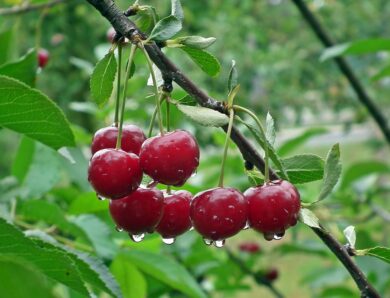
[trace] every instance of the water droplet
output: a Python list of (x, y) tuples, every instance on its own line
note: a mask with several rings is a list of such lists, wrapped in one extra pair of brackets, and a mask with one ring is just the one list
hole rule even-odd
[(205, 244), (209, 246), (210, 245), (214, 242), (213, 241), (205, 238), (203, 240)]
[(106, 198), (98, 194), (96, 194), (98, 199), (99, 200), (104, 201)]
[(274, 239), (274, 234), (272, 233), (264, 233), (263, 235), (265, 240), (270, 241)]
[(195, 177), (197, 175), (197, 171), (196, 171), (189, 177)]
[(123, 230), (124, 229), (118, 226), (115, 227), (115, 228), (117, 232), (122, 232)]
[(283, 232), (277, 233), (273, 236), (274, 241), (275, 240), (279, 240), (282, 239), (285, 233), (284, 230)]
[(192, 227), (188, 230), (191, 231), (195, 230), (194, 229), (194, 227)]
[(244, 226), (243, 230), (246, 230), (250, 228), (249, 222), (246, 222), (245, 226)]
[(220, 218), (216, 215), (213, 215), (212, 218), (215, 222), (216, 221)]
[(228, 209), (232, 209), (231, 210), (235, 209), (234, 205), (228, 205)]
[(142, 233), (143, 234), (135, 235), (129, 234), (130, 238), (135, 242), (137, 243), (142, 241), (143, 240), (145, 235)]
[(164, 243), (168, 245), (170, 245), (174, 243), (175, 242), (175, 238), (164, 238), (162, 239), (163, 243)]
[(184, 170), (180, 169), (176, 172), (181, 175), (182, 174), (184, 173)]
[(224, 246), (225, 242), (225, 240), (218, 240), (214, 242), (215, 247), (220, 248), (222, 248)]

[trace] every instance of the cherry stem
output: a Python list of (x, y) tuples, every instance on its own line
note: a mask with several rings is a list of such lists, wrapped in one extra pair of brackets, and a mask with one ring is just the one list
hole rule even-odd
[[(149, 139), (151, 137), (153, 132), (153, 128), (155, 120), (157, 113), (157, 106), (156, 106), (152, 115), (152, 116), (149, 126), (148, 131), (148, 135)], [(161, 105), (165, 98), (166, 97), (162, 97), (160, 101), (160, 105)]]
[(220, 176), (218, 185), (219, 187), (223, 187), (224, 176), (224, 172), (227, 155), (231, 132), (232, 131), (234, 116), (234, 110), (232, 109), (230, 109), (229, 114), (229, 121), (228, 128), (226, 133), (226, 137), (225, 141), (223, 154), (221, 168)]
[(264, 164), (264, 168), (265, 183), (269, 182), (270, 181), (269, 176), (269, 150), (268, 143), (263, 125), (256, 115), (251, 111), (250, 110), (240, 106), (234, 104), (233, 109), (236, 111), (241, 111), (246, 113), (253, 118), (257, 125), (259, 129), (264, 140), (264, 148), (263, 148), (265, 153)]
[(170, 105), (169, 100), (166, 100), (166, 128), (169, 133), (170, 130)]
[(123, 91), (122, 102), (121, 110), (119, 127), (117, 141), (116, 145), (116, 149), (120, 149), (121, 147), (122, 130), (125, 110), (126, 97), (127, 91), (128, 81), (130, 77), (131, 71), (131, 67), (132, 63), (137, 47), (135, 44), (132, 44), (128, 61), (127, 65)]
[(118, 126), (119, 116), (120, 96), (121, 78), (121, 74), (122, 54), (122, 46), (120, 43), (118, 46), (118, 61), (117, 80), (117, 89), (116, 96), (115, 111), (114, 124), (117, 128)]
[(158, 119), (158, 122), (161, 136), (165, 135), (164, 134), (164, 130), (162, 122), (162, 115), (161, 111), (160, 100), (162, 100), (163, 96), (159, 91), (155, 74), (153, 68), (153, 63), (150, 58), (146, 50), (142, 44), (141, 48), (146, 58), (151, 75), (151, 76), (155, 90), (156, 103)]

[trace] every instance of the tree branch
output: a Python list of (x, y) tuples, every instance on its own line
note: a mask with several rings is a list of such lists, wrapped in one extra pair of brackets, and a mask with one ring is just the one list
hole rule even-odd
[(35, 4), (27, 5), (15, 6), (10, 8), (6, 8), (0, 9), (0, 16), (3, 15), (13, 15), (25, 13), (37, 10), (49, 8), (65, 2), (69, 0), (52, 0), (52, 1), (44, 3)]
[[(200, 89), (173, 64), (161, 51), (158, 46), (154, 44), (144, 45), (150, 57), (163, 74), (164, 78), (170, 78), (185, 90), (189, 94), (196, 99), (199, 104), (206, 107), (226, 113), (222, 103), (215, 100), (210, 97)], [(380, 297), (369, 283), (360, 269), (356, 265), (349, 255), (345, 252), (345, 248), (326, 231), (321, 229), (312, 229), (320, 238), (332, 251), (347, 269), (351, 274), (362, 293), (362, 297), (368, 297), (373, 298)], [(128, 19), (112, 0), (86, 0), (92, 5), (111, 23), (115, 30), (131, 40), (138, 35), (144, 35), (138, 29), (133, 22)], [(238, 147), (245, 159), (255, 165), (258, 169), (264, 173), (264, 161), (261, 156), (246, 138), (234, 127), (231, 137)], [(270, 171), (270, 175), (273, 180), (279, 178), (274, 171)]]
[[(388, 143), (390, 144), (390, 127), (388, 122), (386, 118), (375, 103), (370, 97), (359, 80), (356, 76), (354, 72), (345, 58), (341, 57), (335, 57), (334, 59), (336, 63), (340, 70), (347, 79), (353, 89), (357, 95), (360, 101), (367, 109), (379, 127)], [(292, 0), (299, 10), (311, 28), (320, 40), (325, 47), (331, 47), (335, 45), (331, 38), (325, 30), (321, 25), (319, 21), (309, 9), (306, 5), (303, 0)]]

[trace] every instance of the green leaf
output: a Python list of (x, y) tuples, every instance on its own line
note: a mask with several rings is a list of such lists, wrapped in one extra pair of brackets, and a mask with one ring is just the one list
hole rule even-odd
[(322, 158), (316, 155), (310, 154), (301, 154), (303, 155), (298, 155), (288, 158), (282, 160), (284, 167), (288, 174), (289, 180), (292, 184), (301, 184), (323, 179), (324, 169), (324, 162)]
[(34, 147), (35, 147), (30, 165), (27, 172), (21, 185), (23, 189), (23, 197), (39, 197), (44, 194), (51, 189), (58, 183), (61, 178), (61, 172), (62, 166), (59, 154), (55, 151), (50, 148), (39, 143), (35, 142)]
[(374, 160), (370, 160), (368, 161), (364, 161), (355, 163), (350, 166), (345, 172), (342, 178), (340, 185), (340, 189), (344, 190), (352, 184), (360, 179), (369, 175), (378, 174), (382, 174), (390, 173), (390, 166), (382, 161)]
[(9, 298), (34, 297), (45, 298), (52, 298), (56, 297), (52, 293), (51, 289), (44, 275), (34, 266), (30, 263), (19, 259), (0, 256), (0, 272), (1, 296)]
[(167, 40), (167, 46), (170, 47), (178, 47), (187, 46), (192, 48), (203, 49), (207, 48), (213, 44), (216, 40), (216, 38), (212, 37), (207, 38), (200, 36), (186, 36), (184, 37), (180, 37), (173, 40)]
[(189, 297), (198, 298), (206, 296), (196, 281), (188, 272), (184, 267), (175, 261), (161, 254), (157, 254), (144, 251), (132, 250), (125, 253), (125, 255), (133, 264), (137, 266), (139, 270), (168, 285), (173, 288), (178, 290)]
[(339, 144), (335, 144), (328, 153), (325, 163), (324, 175), (324, 179), (322, 187), (319, 195), (317, 199), (317, 202), (322, 200), (326, 198), (330, 193), (334, 187), (337, 183), (340, 177), (342, 168), (340, 161), (340, 151)]
[(0, 67), (0, 75), (3, 75), (14, 78), (18, 80), (23, 82), (31, 87), (34, 87), (35, 83), (37, 67), (37, 54), (35, 50), (29, 50), (25, 56), (21, 57), (18, 61), (12, 62), (5, 64)]
[(356, 297), (360, 296), (357, 293), (346, 287), (336, 286), (332, 287), (329, 287), (323, 290), (320, 294), (319, 298), (345, 298)]
[(28, 170), (33, 160), (33, 158), (35, 150), (35, 142), (31, 139), (26, 137), (22, 137), (15, 157), (13, 161), (11, 173), (17, 178), (19, 182), (23, 182), (28, 172)]
[(115, 56), (113, 51), (110, 51), (97, 63), (95, 67), (91, 76), (90, 83), (91, 94), (94, 101), (99, 107), (103, 107), (110, 97), (112, 93), (114, 86), (114, 82), (117, 70), (117, 64)]
[(124, 298), (142, 298), (147, 297), (147, 286), (146, 281), (143, 275), (129, 260), (126, 256), (122, 255), (118, 255), (112, 262), (110, 267), (111, 271), (120, 285)]
[(110, 231), (106, 223), (101, 220), (97, 217), (93, 215), (82, 215), (75, 218), (71, 221), (75, 224), (81, 229), (83, 230), (93, 245), (98, 255), (106, 259), (112, 259), (117, 252), (117, 248), (112, 240), (110, 236)]
[(7, 62), (11, 55), (10, 55), (12, 48), (13, 30), (6, 30), (8, 31), (4, 31), (0, 32), (0, 65), (1, 65)]
[(345, 228), (343, 232), (351, 248), (355, 249), (356, 240), (356, 236), (355, 227), (353, 226), (347, 226), (349, 227)]
[(355, 54), (353, 55), (373, 53), (381, 51), (390, 51), (390, 39), (377, 38), (379, 39), (371, 39), (361, 40), (349, 43), (341, 44), (325, 49), (320, 58), (320, 61), (324, 61), (330, 59), (343, 55), (348, 55)]
[(177, 104), (177, 108), (184, 114), (191, 119), (197, 123), (201, 125), (208, 126), (220, 127), (228, 124), (229, 120), (228, 116), (224, 114), (214, 110), (208, 108), (196, 106), (189, 106), (185, 105)]
[(275, 150), (271, 144), (267, 141), (264, 140), (261, 133), (253, 125), (249, 124), (244, 121), (239, 117), (236, 117), (236, 119), (247, 127), (253, 135), (258, 144), (264, 149), (265, 148), (265, 144), (267, 144), (270, 158), (276, 167), (279, 171), (279, 175), (283, 178), (281, 179), (289, 180), (288, 175), (284, 166), (282, 159), (276, 154)]
[(151, 33), (149, 38), (156, 41), (164, 41), (172, 37), (178, 33), (182, 28), (182, 24), (180, 20), (175, 16), (171, 15), (162, 19), (156, 24)]
[(32, 240), (25, 237), (22, 232), (17, 229), (0, 218), (0, 253), (2, 256), (17, 257), (32, 263), (42, 272), (50, 278), (67, 286), (85, 296), (88, 296), (88, 292), (84, 285), (79, 272), (72, 259), (65, 253), (59, 250), (49, 250), (42, 248), (35, 244)]
[(232, 60), (232, 63), (231, 68), (229, 73), (228, 82), (228, 92), (230, 93), (238, 84), (238, 75), (236, 67), (236, 61), (234, 60)]
[(171, 0), (171, 15), (175, 16), (178, 19), (182, 21), (183, 21), (184, 17), (184, 15), (182, 7), (180, 0)]
[(77, 197), (71, 204), (69, 208), (69, 213), (75, 215), (77, 215), (87, 213), (93, 213), (107, 210), (109, 204), (108, 200), (102, 201), (98, 200), (97, 196), (95, 192), (87, 192), (89, 193), (84, 193)]
[(322, 128), (312, 128), (305, 131), (301, 134), (300, 135), (289, 140), (288, 140), (280, 146), (278, 150), (278, 154), (281, 156), (285, 156), (290, 153), (297, 148), (302, 145), (314, 136), (320, 135), (326, 133), (328, 129)]
[(299, 216), (299, 220), (310, 227), (321, 229), (319, 222), (319, 220), (315, 214), (310, 210), (306, 208), (302, 208), (300, 211)]
[(383, 68), (376, 74), (371, 78), (372, 81), (376, 81), (386, 77), (390, 76), (390, 65), (388, 65)]
[(363, 255), (372, 256), (377, 258), (381, 260), (390, 264), (390, 248), (384, 247), (375, 247), (371, 248), (362, 250), (358, 250), (356, 251), (357, 255), (361, 256)]
[(276, 136), (274, 120), (270, 113), (268, 111), (266, 118), (266, 137), (268, 142), (273, 146), (274, 146)]
[(187, 53), (194, 62), (207, 74), (213, 77), (217, 76), (220, 72), (220, 64), (216, 57), (204, 50), (195, 48), (191, 48), (187, 46), (184, 46), (179, 49), (181, 49)]
[(63, 113), (57, 105), (40, 91), (31, 88), (25, 84), (12, 78), (0, 75), (0, 90), (1, 94), (0, 103), (0, 125), (15, 131), (26, 135), (55, 149), (58, 149), (65, 146), (74, 146), (74, 137), (68, 122)]
[(158, 18), (157, 14), (154, 7), (147, 6), (146, 9), (139, 11), (135, 17), (134, 15), (135, 22), (140, 31), (145, 32), (149, 32), (153, 28), (155, 23)]

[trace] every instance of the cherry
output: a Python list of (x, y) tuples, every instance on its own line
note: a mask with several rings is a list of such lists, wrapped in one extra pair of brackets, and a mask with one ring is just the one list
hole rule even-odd
[(248, 219), (250, 227), (264, 234), (264, 237), (268, 240), (279, 239), (283, 236), (286, 229), (291, 226), (294, 226), (297, 222), (300, 209), (300, 196), (297, 190), (290, 182), (282, 180), (278, 180), (267, 183), (262, 186), (249, 188), (244, 194), (248, 201), (249, 207)]
[(219, 241), (223, 240), (236, 234), (245, 227), (247, 219), (247, 202), (244, 196), (237, 190), (233, 188), (227, 188), (217, 187), (219, 188), (210, 189), (200, 193), (195, 196), (191, 204), (191, 208), (190, 213), (192, 222), (195, 228), (206, 240)]
[(246, 252), (252, 254), (256, 253), (260, 251), (260, 246), (255, 242), (244, 242), (239, 245), (239, 250), (243, 252)]
[(39, 49), (38, 52), (38, 65), (40, 68), (44, 68), (48, 62), (49, 58), (49, 52), (45, 49)]
[[(127, 152), (132, 153), (139, 155), (140, 150), (142, 145), (146, 138), (142, 130), (138, 126), (132, 125), (124, 125), (122, 130), (121, 149)], [(111, 148), (115, 148), (117, 140), (118, 132), (118, 128), (113, 126), (102, 128), (95, 133), (93, 138), (91, 148), (92, 154), (102, 149)]]
[(95, 153), (91, 158), (88, 173), (88, 179), (91, 184), (98, 194), (98, 195), (112, 199), (117, 199), (126, 196), (136, 189), (137, 189), (142, 179), (142, 171), (140, 167), (138, 156), (132, 153), (128, 153), (117, 149), (104, 149)]
[(189, 132), (182, 130), (177, 130), (175, 131), (166, 133), (162, 136), (156, 136), (148, 139), (143, 143), (140, 154), (140, 158), (141, 166), (144, 172), (157, 182), (168, 185), (180, 186), (184, 184), (189, 177), (194, 173), (199, 164), (199, 147), (194, 137)]
[(192, 199), (192, 195), (189, 191), (181, 190), (171, 193), (173, 194), (165, 194), (164, 201), (163, 217), (157, 227), (156, 230), (166, 241), (171, 242), (168, 240), (172, 239), (172, 244), (175, 237), (180, 235), (187, 231), (191, 228), (190, 211), (190, 204)]
[(276, 268), (273, 268), (269, 269), (269, 270), (265, 272), (264, 277), (267, 281), (272, 282), (276, 280), (278, 278), (279, 274), (278, 270)]
[(112, 200), (109, 207), (110, 213), (113, 219), (117, 225), (118, 229), (123, 229), (133, 236), (132, 238), (136, 241), (138, 235), (148, 232), (152, 233), (162, 217), (163, 211), (163, 203), (164, 197), (162, 192), (155, 188), (139, 188), (129, 195), (117, 200)]

